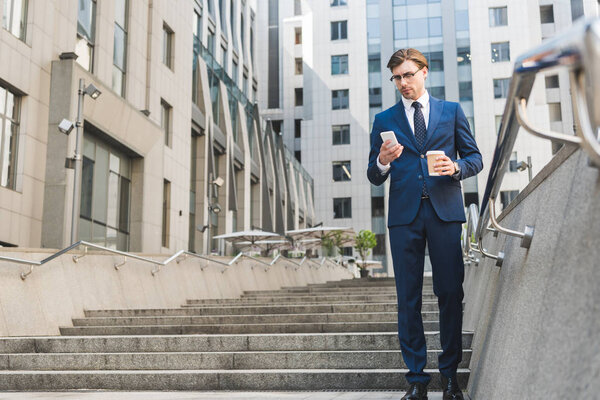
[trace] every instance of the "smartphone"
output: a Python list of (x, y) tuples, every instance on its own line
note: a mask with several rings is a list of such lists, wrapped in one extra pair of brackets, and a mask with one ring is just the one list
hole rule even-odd
[(380, 133), (383, 143), (384, 142), (391, 139), (392, 141), (388, 148), (392, 147), (398, 144), (398, 142), (395, 133), (392, 131), (385, 131)]

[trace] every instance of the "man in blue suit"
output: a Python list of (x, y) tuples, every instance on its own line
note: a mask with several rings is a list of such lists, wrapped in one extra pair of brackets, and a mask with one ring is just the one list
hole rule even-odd
[[(482, 158), (470, 130), (468, 122), (459, 104), (430, 97), (425, 87), (428, 70), (427, 59), (416, 49), (401, 49), (393, 54), (387, 66), (392, 72), (392, 78), (402, 95), (402, 101), (375, 116), (371, 137), (371, 147), (367, 174), (371, 184), (380, 185), (390, 176), (388, 226), (398, 299), (398, 327), (402, 354), (409, 371), (406, 375), (410, 388), (402, 400), (426, 400), (430, 375), (426, 372), (427, 352), (421, 313), (425, 247), (427, 242), (432, 267), (434, 292), (438, 298), (442, 352), (438, 360), (444, 388), (444, 399), (464, 399), (455, 375), (462, 356), (462, 311), (464, 268), (460, 242), (461, 226), (465, 218), (460, 180), (476, 175), (482, 168)], [(443, 150), (445, 155), (436, 157), (435, 170), (441, 176), (429, 176), (426, 153), (431, 150)], [(393, 145), (391, 139), (383, 143), (379, 134), (384, 131), (394, 131), (399, 144)]]

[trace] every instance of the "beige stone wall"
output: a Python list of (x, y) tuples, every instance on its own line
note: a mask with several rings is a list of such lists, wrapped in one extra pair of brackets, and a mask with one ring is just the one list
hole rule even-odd
[[(304, 265), (299, 268), (281, 259), (273, 266), (267, 267), (253, 260), (245, 259), (229, 267), (195, 258), (187, 258), (178, 264), (174, 262), (162, 268), (154, 277), (151, 273), (157, 266), (148, 263), (131, 259), (117, 271), (113, 266), (124, 259), (119, 256), (90, 254), (74, 262), (72, 256), (78, 252), (64, 255), (34, 270), (23, 282), (19, 273), (30, 270), (28, 266), (9, 262), (0, 261), (0, 279), (2, 286), (0, 293), (0, 336), (57, 335), (59, 326), (72, 326), (71, 319), (84, 317), (84, 310), (100, 309), (155, 308), (178, 308), (189, 299), (218, 298), (232, 298), (240, 296), (244, 290), (272, 290), (287, 286), (297, 286), (328, 281), (352, 278), (352, 274), (345, 268), (327, 263), (321, 267)], [(20, 250), (11, 252), (4, 250), (0, 255), (33, 260), (41, 260), (49, 256), (49, 252)], [(144, 256), (163, 261), (168, 256), (155, 254)]]

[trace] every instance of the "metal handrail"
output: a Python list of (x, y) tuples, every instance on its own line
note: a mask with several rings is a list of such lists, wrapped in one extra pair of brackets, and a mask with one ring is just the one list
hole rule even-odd
[[(600, 98), (593, 95), (600, 90), (600, 45), (600, 18), (585, 20), (575, 25), (568, 31), (544, 43), (519, 57), (515, 63), (504, 112), (484, 195), (476, 235), (480, 250), (484, 250), (481, 244), (490, 219), (494, 218), (493, 225), (498, 233), (515, 234), (523, 238), (522, 245), (529, 246), (533, 233), (533, 227), (527, 227), (524, 233), (508, 230), (499, 226), (490, 210), (499, 194), (502, 180), (510, 159), (518, 131), (521, 126), (530, 133), (547, 139), (581, 147), (588, 155), (592, 164), (600, 167), (600, 143), (598, 143), (598, 125), (600, 125)], [(545, 132), (530, 125), (526, 110), (527, 100), (530, 96), (537, 73), (557, 68), (567, 68), (570, 72), (575, 109), (574, 117), (579, 127), (576, 131), (577, 137), (551, 132)], [(483, 256), (490, 257), (486, 252), (482, 251)]]
[[(179, 263), (178, 258), (183, 255), (186, 258), (191, 256), (209, 261), (229, 267), (242, 256), (249, 258), (268, 267), (272, 265), (261, 260), (246, 255), (241, 253), (228, 263), (217, 260), (210, 257), (183, 250), (177, 252), (165, 260), (161, 261), (156, 260), (131, 253), (109, 248), (85, 241), (79, 241), (59, 251), (40, 261), (36, 261), (4, 256), (0, 256), (0, 260), (8, 261), (20, 264), (30, 265), (30, 270), (26, 272), (21, 272), (20, 276), (23, 281), (33, 272), (34, 267), (43, 265), (64, 254), (81, 246), (85, 246), (84, 254), (73, 256), (73, 261), (76, 262), (87, 255), (87, 249), (92, 248), (111, 253), (124, 256), (123, 262), (113, 264), (116, 271), (127, 262), (127, 257), (156, 265), (158, 267), (150, 272), (154, 275), (160, 271), (161, 267), (171, 263), (174, 259)], [(224, 268), (221, 272), (225, 272)]]

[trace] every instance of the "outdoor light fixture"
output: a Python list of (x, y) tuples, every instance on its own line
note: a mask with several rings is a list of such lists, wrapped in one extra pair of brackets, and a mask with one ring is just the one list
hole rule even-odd
[(98, 98), (102, 92), (92, 83), (85, 88), (84, 93), (90, 96), (94, 100)]
[(64, 119), (59, 123), (58, 127), (58, 130), (63, 133), (67, 135), (69, 135), (75, 126), (75, 124), (69, 120), (65, 119)]
[(224, 183), (224, 179), (220, 177), (217, 177), (216, 179), (211, 182), (212, 183), (218, 186), (218, 187), (222, 187), (222, 186)]
[(222, 209), (221, 210), (221, 206), (217, 203), (216, 203), (209, 205), (209, 210), (215, 213), (216, 214), (220, 213)]
[(204, 233), (209, 226), (210, 225), (203, 225), (201, 226), (199, 225), (195, 228), (202, 233)]

